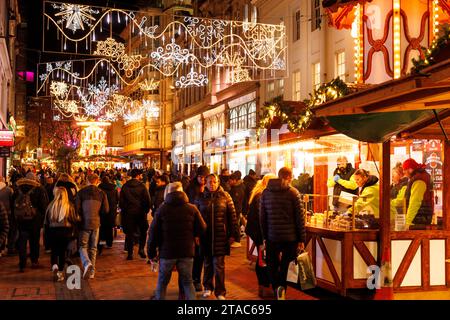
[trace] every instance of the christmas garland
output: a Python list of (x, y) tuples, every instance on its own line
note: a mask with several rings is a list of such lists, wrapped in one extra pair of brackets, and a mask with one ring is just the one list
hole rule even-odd
[(346, 83), (339, 78), (336, 78), (329, 82), (322, 84), (310, 94), (310, 98), (303, 101), (306, 107), (299, 111), (287, 102), (283, 101), (281, 96), (277, 97), (270, 101), (265, 103), (262, 110), (262, 115), (260, 120), (259, 127), (267, 129), (272, 128), (286, 124), (290, 132), (297, 133), (303, 133), (310, 125), (314, 117), (312, 110), (319, 105), (325, 102), (341, 97), (350, 93), (350, 90)]
[(421, 70), (427, 67), (436, 63), (436, 59), (440, 53), (441, 53), (445, 50), (449, 50), (450, 38), (450, 28), (447, 24), (441, 28), (439, 37), (435, 38), (429, 48), (422, 47), (423, 57), (418, 59), (412, 59), (413, 66), (410, 73), (417, 74), (421, 73)]

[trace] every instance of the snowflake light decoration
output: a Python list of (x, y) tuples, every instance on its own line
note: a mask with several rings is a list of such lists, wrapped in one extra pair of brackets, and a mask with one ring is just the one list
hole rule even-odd
[(74, 34), (78, 30), (85, 30), (85, 24), (90, 27), (92, 27), (91, 21), (97, 20), (91, 14), (98, 14), (99, 10), (95, 10), (88, 6), (83, 5), (69, 4), (59, 4), (53, 3), (53, 8), (61, 11), (57, 13), (56, 12), (55, 17), (61, 17), (57, 22), (59, 24), (63, 24), (65, 21), (65, 28), (72, 30)]

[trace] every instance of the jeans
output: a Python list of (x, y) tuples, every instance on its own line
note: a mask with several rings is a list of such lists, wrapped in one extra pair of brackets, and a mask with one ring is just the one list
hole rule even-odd
[(20, 269), (25, 268), (27, 259), (27, 244), (29, 241), (31, 263), (38, 263), (39, 258), (40, 242), (39, 244), (40, 238), (40, 234), (41, 230), (40, 226), (36, 227), (34, 226), (29, 228), (19, 228), (18, 248), (19, 252), (19, 265)]
[(99, 229), (93, 230), (81, 230), (79, 234), (80, 256), (82, 263), (85, 269), (90, 262), (95, 272), (95, 267), (97, 250), (97, 246), (99, 234)]
[(159, 267), (158, 280), (156, 291), (156, 300), (165, 300), (166, 296), (166, 292), (172, 273), (173, 268), (175, 265), (179, 274), (179, 282), (182, 286), (184, 291), (185, 299), (190, 300), (196, 300), (195, 290), (192, 279), (192, 274), (193, 258), (165, 259), (161, 258), (159, 263)]
[[(225, 285), (225, 256), (204, 256), (204, 272), (203, 285), (205, 290), (214, 291), (216, 297), (221, 295), (225, 296), (226, 292)], [(215, 278), (215, 285), (214, 287), (213, 278)]]
[[(297, 253), (297, 242), (290, 242), (274, 243), (268, 241), (266, 245), (266, 252), (267, 264), (272, 285), (273, 290), (277, 291), (277, 288), (281, 286), (287, 288), (286, 280), (289, 264), (291, 261), (295, 260)], [(281, 259), (279, 258), (281, 253)]]
[(71, 228), (61, 227), (54, 228), (50, 228), (46, 230), (46, 232), (51, 250), (51, 265), (57, 264), (59, 271), (64, 270), (66, 259), (67, 247), (71, 239)]

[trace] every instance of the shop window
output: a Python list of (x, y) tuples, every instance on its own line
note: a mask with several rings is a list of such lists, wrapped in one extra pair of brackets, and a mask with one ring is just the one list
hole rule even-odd
[(293, 100), (296, 101), (300, 101), (301, 97), (300, 86), (300, 71), (298, 70), (296, 71), (294, 71), (293, 76)]
[(238, 108), (234, 108), (230, 110), (230, 127), (231, 131), (237, 131), (238, 129), (238, 116), (239, 118)]
[(293, 40), (294, 42), (300, 39), (300, 35), (301, 19), (301, 14), (300, 10), (296, 10), (294, 15), (293, 32)]
[[(443, 225), (443, 143), (439, 140), (397, 140), (392, 141), (391, 146), (391, 228), (396, 231), (430, 229), (441, 229)], [(402, 165), (405, 161), (409, 162), (406, 170), (403, 170)]]
[(321, 83), (320, 64), (320, 62), (313, 64), (313, 87), (314, 89), (318, 89)]
[(283, 79), (278, 79), (277, 81), (277, 85), (278, 95), (283, 97), (284, 95), (284, 79), (282, 78)]
[(267, 84), (267, 97), (269, 101), (271, 99), (274, 98), (275, 92), (275, 85), (274, 81), (269, 81)]
[(346, 78), (346, 62), (345, 51), (341, 51), (341, 52), (336, 53), (335, 61), (336, 65), (336, 77), (338, 77), (343, 81), (345, 82)]
[(248, 112), (248, 127), (249, 129), (254, 128), (256, 128), (256, 103), (257, 102), (253, 101), (249, 103)]
[(321, 2), (320, 0), (312, 0), (312, 12), (311, 27), (311, 31), (313, 31), (320, 28), (321, 22), (320, 8)]

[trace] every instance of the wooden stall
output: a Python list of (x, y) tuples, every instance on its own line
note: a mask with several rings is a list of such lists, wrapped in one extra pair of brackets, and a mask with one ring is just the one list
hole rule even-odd
[(368, 126), (375, 118), (382, 119), (388, 126), (403, 116), (411, 120), (391, 126), (388, 132), (381, 132), (383, 128), (374, 131), (373, 139), (383, 142), (380, 181), (380, 208), (381, 226), (379, 235), (382, 264), (392, 265), (392, 283), (395, 292), (413, 291), (446, 290), (450, 287), (450, 264), (445, 262), (450, 259), (450, 187), (448, 183), (442, 183), (442, 188), (439, 192), (439, 212), (434, 211), (438, 221), (420, 230), (394, 231), (390, 214), (390, 190), (392, 159), (391, 145), (400, 139), (433, 139), (441, 144), (442, 150), (436, 153), (442, 161), (442, 182), (450, 181), (450, 146), (447, 134), (450, 128), (450, 112), (446, 109), (450, 100), (450, 60), (445, 60), (423, 70), (422, 75), (412, 75), (380, 84), (342, 98), (323, 104), (315, 109), (316, 116), (326, 117), (336, 129), (356, 139), (359, 133), (352, 132), (350, 127), (341, 126), (343, 120), (352, 119), (354, 127)]

